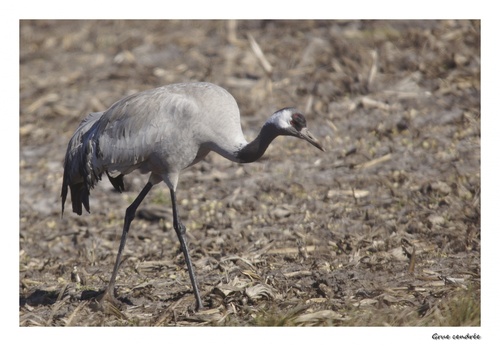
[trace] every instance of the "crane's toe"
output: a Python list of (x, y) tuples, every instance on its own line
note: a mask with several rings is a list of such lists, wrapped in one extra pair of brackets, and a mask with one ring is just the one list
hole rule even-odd
[(118, 300), (113, 293), (107, 289), (103, 293), (98, 296), (96, 300), (97, 306), (98, 309), (107, 313), (113, 314), (120, 318), (127, 318), (121, 311), (122, 306), (123, 308), (123, 304)]

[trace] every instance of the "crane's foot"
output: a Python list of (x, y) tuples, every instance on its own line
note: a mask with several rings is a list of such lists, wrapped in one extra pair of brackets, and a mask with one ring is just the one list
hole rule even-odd
[(102, 294), (97, 297), (97, 301), (102, 304), (107, 303), (109, 303), (118, 307), (121, 306), (121, 302), (116, 298), (114, 294), (114, 290), (110, 290), (108, 287)]
[(114, 290), (110, 290), (109, 287), (95, 299), (99, 310), (103, 311), (107, 313), (113, 314), (120, 318), (126, 319), (126, 317), (121, 311), (122, 306), (123, 308), (123, 304), (116, 298), (114, 294)]

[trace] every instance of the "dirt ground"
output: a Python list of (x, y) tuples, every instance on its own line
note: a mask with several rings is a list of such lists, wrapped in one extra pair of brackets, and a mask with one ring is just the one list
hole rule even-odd
[[(480, 21), (20, 21), (20, 179), (19, 326), (180, 326), (184, 325), (253, 326), (283, 325), (294, 326), (480, 326)], [(145, 184), (148, 178), (135, 172), (125, 177), (125, 193), (115, 193), (106, 178), (91, 192), (91, 214), (74, 215), (68, 205), (61, 219), (62, 162), (70, 135), (88, 112), (102, 111), (124, 96), (161, 85), (186, 81), (208, 81), (228, 88), (240, 105), (242, 126), (247, 139), (253, 139), (268, 116), (284, 106), (296, 106), (306, 114), (309, 128), (326, 149), (325, 153), (295, 138), (277, 138), (260, 161), (250, 164), (235, 164), (213, 153), (183, 173), (178, 188), (181, 216), (188, 230), (189, 244), (206, 309), (197, 313), (187, 271), (172, 224), (168, 189), (163, 184), (153, 187), (132, 225), (117, 283), (120, 310), (100, 306), (94, 299), (108, 283), (117, 251), (125, 210)]]

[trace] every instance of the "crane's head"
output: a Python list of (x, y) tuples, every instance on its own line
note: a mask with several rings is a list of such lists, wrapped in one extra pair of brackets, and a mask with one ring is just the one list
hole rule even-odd
[(276, 127), (278, 131), (279, 135), (284, 135), (293, 136), (305, 140), (320, 150), (325, 151), (323, 147), (319, 143), (317, 139), (311, 134), (307, 128), (306, 120), (303, 114), (294, 108), (283, 108), (283, 109), (276, 111), (271, 117), (268, 122), (272, 123)]

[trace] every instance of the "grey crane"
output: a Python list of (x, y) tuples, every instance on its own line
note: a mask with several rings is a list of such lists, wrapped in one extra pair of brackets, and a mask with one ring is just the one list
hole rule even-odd
[(176, 188), (181, 171), (203, 159), (211, 150), (234, 162), (245, 163), (256, 161), (262, 156), (272, 141), (279, 135), (292, 136), (305, 140), (320, 150), (325, 151), (317, 140), (307, 129), (305, 117), (295, 108), (284, 108), (275, 112), (266, 122), (255, 139), (250, 142), (246, 141), (241, 129), (239, 108), (233, 96), (226, 90), (213, 84), (200, 82), (167, 85), (128, 96), (113, 104), (108, 110), (89, 114), (80, 124), (70, 140), (65, 157), (61, 197), (63, 214), (69, 185), (73, 212), (82, 215), (82, 205), (90, 214), (89, 199), (90, 190), (98, 183), (104, 171), (116, 190), (124, 191), (123, 176), (137, 169), (142, 173), (150, 173), (148, 182), (126, 211), (121, 239), (113, 271), (108, 285), (101, 298), (116, 303), (115, 292), (115, 282), (130, 225), (140, 204), (153, 186), (163, 181), (169, 187), (172, 203), (173, 223), (187, 267), (196, 300), (196, 311), (203, 307), (185, 236), (186, 229), (179, 218), (176, 197)]

